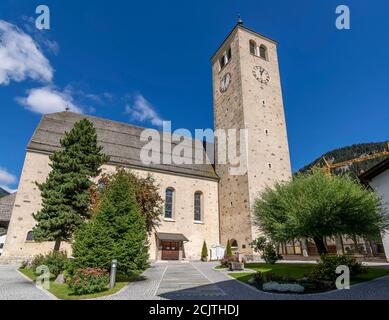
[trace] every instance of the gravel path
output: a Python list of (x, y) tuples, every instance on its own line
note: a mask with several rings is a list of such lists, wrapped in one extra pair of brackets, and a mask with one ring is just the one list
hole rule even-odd
[(18, 272), (16, 270), (18, 266), (12, 265), (0, 265), (0, 300), (50, 300), (53, 298), (47, 294), (43, 291), (37, 288), (32, 282), (28, 280), (24, 277)]

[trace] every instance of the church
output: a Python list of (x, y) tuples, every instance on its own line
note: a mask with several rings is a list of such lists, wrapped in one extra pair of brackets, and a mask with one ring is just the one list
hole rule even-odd
[[(60, 140), (65, 131), (70, 131), (76, 121), (86, 118), (93, 122), (97, 132), (98, 141), (104, 148), (104, 153), (110, 156), (110, 161), (103, 166), (103, 172), (114, 172), (117, 166), (123, 166), (142, 176), (151, 173), (155, 178), (165, 205), (164, 215), (158, 228), (150, 237), (150, 260), (200, 260), (203, 241), (210, 247), (225, 244), (230, 239), (233, 251), (243, 256), (253, 254), (249, 244), (262, 232), (252, 224), (252, 207), (256, 197), (266, 186), (270, 186), (276, 181), (285, 181), (291, 179), (291, 168), (277, 52), (277, 42), (246, 27), (239, 21), (211, 58), (212, 69), (214, 121), (214, 129), (247, 129), (247, 156), (244, 160), (247, 169), (244, 174), (234, 175), (227, 163), (194, 164), (172, 164), (154, 163), (146, 164), (140, 160), (140, 153), (144, 143), (141, 138), (143, 128), (96, 117), (88, 116), (67, 111), (44, 115), (27, 145), (25, 159), (9, 225), (2, 259), (22, 259), (53, 250), (54, 242), (35, 242), (31, 231), (35, 224), (32, 214), (38, 211), (41, 205), (40, 192), (36, 184), (45, 181), (50, 171), (49, 155), (60, 147)], [(214, 148), (214, 145), (204, 144), (201, 151), (206, 153), (208, 148)], [(67, 242), (62, 248), (71, 254), (71, 245)], [(193, 149), (200, 147), (192, 141)]]

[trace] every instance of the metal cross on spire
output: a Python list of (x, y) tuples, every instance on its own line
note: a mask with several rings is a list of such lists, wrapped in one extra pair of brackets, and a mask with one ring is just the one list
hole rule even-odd
[(238, 14), (238, 19), (237, 24), (239, 25), (243, 25), (243, 20), (241, 18), (240, 14)]

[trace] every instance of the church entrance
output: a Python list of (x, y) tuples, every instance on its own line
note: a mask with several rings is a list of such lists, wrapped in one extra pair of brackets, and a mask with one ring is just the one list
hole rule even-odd
[(157, 253), (156, 260), (180, 260), (185, 258), (184, 246), (184, 242), (190, 241), (182, 234), (172, 233), (168, 233), (156, 232), (157, 248)]
[(164, 260), (179, 260), (179, 242), (175, 241), (161, 241), (162, 252), (161, 259)]

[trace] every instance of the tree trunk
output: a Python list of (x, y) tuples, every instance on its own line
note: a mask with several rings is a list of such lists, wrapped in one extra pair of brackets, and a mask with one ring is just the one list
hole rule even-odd
[(313, 237), (313, 239), (317, 248), (318, 252), (320, 256), (324, 254), (327, 254), (328, 252), (322, 237)]
[(59, 251), (61, 243), (61, 239), (56, 239), (55, 242), (54, 251)]

